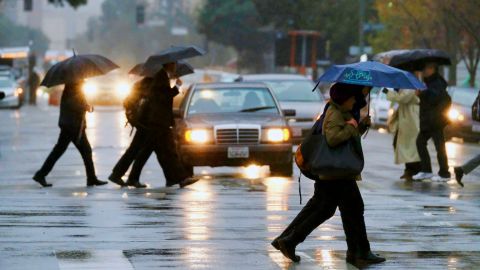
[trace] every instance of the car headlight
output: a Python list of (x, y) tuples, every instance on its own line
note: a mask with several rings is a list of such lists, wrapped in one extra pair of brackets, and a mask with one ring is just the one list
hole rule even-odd
[(14, 95), (17, 97), (23, 94), (23, 89), (19, 87), (19, 88), (16, 89)]
[(283, 129), (279, 128), (272, 128), (267, 130), (267, 140), (270, 142), (281, 142), (288, 141), (290, 137), (290, 133), (288, 129), (284, 128)]
[(128, 95), (130, 91), (131, 86), (127, 83), (123, 82), (117, 84), (115, 90), (116, 90), (116, 94), (122, 99), (126, 98)]
[(82, 89), (85, 95), (87, 96), (91, 96), (95, 95), (98, 90), (98, 89), (97, 85), (91, 82), (85, 82), (82, 87)]
[(448, 115), (449, 119), (453, 121), (463, 121), (465, 119), (464, 115), (463, 115), (456, 109), (453, 108), (449, 110)]
[(187, 130), (185, 134), (185, 140), (190, 143), (194, 143), (203, 144), (209, 142), (210, 140), (209, 132), (207, 130), (203, 129), (194, 129), (190, 130)]

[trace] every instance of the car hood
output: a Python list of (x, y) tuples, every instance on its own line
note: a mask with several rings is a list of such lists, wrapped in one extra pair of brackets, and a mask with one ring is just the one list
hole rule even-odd
[(324, 102), (302, 102), (280, 101), (281, 108), (285, 110), (288, 109), (292, 109), (296, 111), (296, 116), (293, 118), (315, 119), (318, 114), (323, 112), (323, 111), (325, 104)]
[(286, 124), (283, 117), (279, 115), (268, 114), (238, 113), (229, 113), (225, 114), (203, 114), (199, 115), (189, 116), (184, 120), (188, 126), (193, 128), (198, 127), (213, 127), (217, 125), (240, 124), (238, 125), (245, 124), (267, 126), (285, 126)]

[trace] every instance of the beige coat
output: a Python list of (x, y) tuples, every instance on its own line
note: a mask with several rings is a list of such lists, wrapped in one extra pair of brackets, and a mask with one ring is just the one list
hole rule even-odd
[(416, 141), (419, 131), (419, 98), (415, 95), (415, 91), (411, 90), (400, 90), (399, 92), (389, 91), (387, 95), (387, 99), (392, 102), (398, 103), (398, 116), (395, 123), (390, 123), (391, 126), (395, 126), (394, 131), (398, 131), (397, 140), (395, 150), (395, 163), (400, 164), (421, 161), (417, 151)]

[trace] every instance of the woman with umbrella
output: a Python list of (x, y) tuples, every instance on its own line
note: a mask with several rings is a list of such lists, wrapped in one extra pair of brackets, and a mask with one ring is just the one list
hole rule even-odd
[[(385, 259), (371, 252), (366, 230), (364, 218), (364, 206), (362, 197), (355, 180), (361, 180), (360, 175), (353, 175), (338, 177), (318, 177), (315, 183), (315, 191), (313, 196), (302, 210), (282, 234), (273, 241), (272, 245), (279, 250), (288, 258), (296, 262), (300, 261), (300, 257), (295, 254), (295, 249), (298, 244), (304, 241), (309, 234), (317, 227), (334, 215), (337, 206), (340, 210), (348, 248), (346, 261), (358, 266), (368, 264), (385, 262)], [(357, 140), (362, 131), (353, 113), (358, 93), (374, 86), (402, 88), (423, 89), (424, 87), (412, 74), (374, 62), (365, 62), (348, 65), (334, 66), (319, 78), (319, 82), (337, 82), (330, 89), (331, 100), (323, 118), (322, 133), (329, 148), (334, 149), (350, 140)], [(342, 156), (342, 163), (350, 162), (348, 158)], [(321, 176), (321, 172), (311, 171), (311, 174)], [(313, 152), (318, 148), (311, 144), (309, 146), (315, 148), (309, 152)], [(368, 115), (365, 122), (368, 126)], [(306, 155), (307, 164), (309, 159)]]
[(63, 154), (66, 150), (71, 141), (74, 144), (81, 154), (86, 170), (87, 182), (87, 186), (107, 185), (107, 181), (99, 181), (96, 175), (92, 158), (92, 150), (85, 131), (86, 125), (85, 112), (93, 112), (93, 107), (88, 104), (82, 89), (83, 80), (88, 77), (105, 74), (114, 69), (118, 68), (118, 66), (104, 57), (97, 55), (74, 55), (74, 56), (54, 65), (47, 73), (41, 85), (48, 87), (60, 84), (65, 84), (61, 99), (59, 120), (60, 134), (56, 144), (40, 169), (33, 175), (33, 180), (45, 187), (50, 187), (53, 185), (46, 182), (45, 178), (53, 168), (56, 162)]

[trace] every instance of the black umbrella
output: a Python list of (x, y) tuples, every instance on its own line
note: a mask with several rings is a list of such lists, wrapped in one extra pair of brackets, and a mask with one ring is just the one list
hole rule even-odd
[(388, 65), (402, 69), (409, 70), (422, 70), (427, 62), (431, 62), (435, 63), (439, 65), (451, 65), (450, 56), (445, 52), (440, 50), (432, 49), (415, 49), (411, 50), (407, 50), (403, 52), (398, 52), (393, 54), (389, 61)]
[(48, 71), (40, 85), (51, 87), (56, 85), (79, 81), (89, 77), (103, 75), (114, 69), (119, 68), (119, 66), (101, 55), (75, 55), (52, 66)]
[[(194, 68), (188, 63), (184, 61), (178, 61), (177, 65), (177, 69), (176, 73), (178, 77), (194, 73)], [(140, 63), (136, 65), (127, 73), (134, 75), (142, 76), (143, 73), (144, 63)]]
[(202, 55), (206, 54), (204, 51), (196, 46), (173, 46), (155, 55), (150, 56), (145, 63), (143, 68), (142, 75), (147, 76), (152, 76), (158, 72), (162, 68), (163, 64), (174, 62), (184, 59)]

